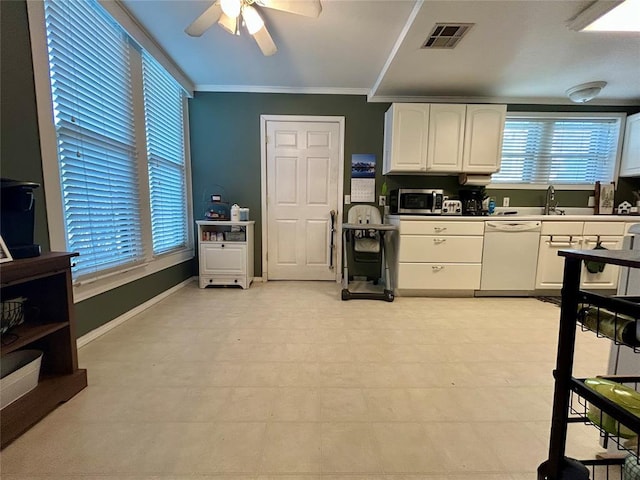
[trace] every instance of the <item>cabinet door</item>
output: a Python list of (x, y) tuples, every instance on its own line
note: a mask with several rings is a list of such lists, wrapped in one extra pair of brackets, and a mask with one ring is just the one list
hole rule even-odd
[[(581, 288), (588, 290), (591, 289), (616, 289), (618, 284), (619, 270), (618, 266), (610, 264), (605, 264), (603, 272), (589, 273), (583, 262), (581, 277)], [(610, 250), (619, 250), (622, 248), (623, 236), (599, 236), (600, 242), (603, 247)], [(589, 250), (595, 248), (598, 240), (598, 236), (585, 236), (583, 240), (582, 249)]]
[(429, 104), (393, 104), (385, 116), (385, 125), (386, 139), (385, 152), (386, 162), (383, 162), (384, 168), (383, 173), (420, 172), (426, 172), (427, 145), (429, 120)]
[(200, 275), (222, 274), (220, 275), (243, 275), (246, 271), (246, 245), (242, 244), (234, 244), (232, 241), (227, 243), (219, 243), (208, 245), (201, 245), (200, 252)]
[(506, 111), (506, 105), (467, 105), (466, 116), (462, 172), (491, 174), (499, 170), (501, 160), (502, 144)]
[(622, 154), (620, 171), (619, 176), (640, 176), (640, 113), (638, 113), (627, 117), (626, 126)]
[(464, 140), (464, 133), (466, 105), (448, 104), (432, 104), (430, 107), (427, 158), (427, 171), (440, 172), (461, 172)]
[(558, 236), (549, 236), (543, 235), (540, 239), (535, 289), (555, 289), (560, 290), (563, 282), (564, 264), (564, 257), (558, 256), (557, 251), (567, 249), (581, 249), (582, 237)]

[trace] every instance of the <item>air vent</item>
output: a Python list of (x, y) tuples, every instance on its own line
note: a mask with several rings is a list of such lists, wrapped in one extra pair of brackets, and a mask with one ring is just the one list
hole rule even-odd
[(422, 47), (423, 48), (454, 48), (462, 38), (471, 28), (475, 24), (471, 23), (459, 23), (455, 24), (451, 23), (437, 23)]

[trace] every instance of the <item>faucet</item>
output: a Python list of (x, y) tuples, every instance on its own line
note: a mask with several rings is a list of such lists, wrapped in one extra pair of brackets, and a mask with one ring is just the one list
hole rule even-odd
[(544, 213), (546, 216), (552, 213), (556, 213), (557, 203), (555, 199), (555, 190), (553, 185), (549, 185), (548, 189), (547, 189), (545, 202)]

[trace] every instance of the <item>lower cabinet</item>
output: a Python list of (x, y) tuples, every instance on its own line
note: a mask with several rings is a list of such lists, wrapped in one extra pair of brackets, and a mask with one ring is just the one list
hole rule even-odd
[(481, 268), (481, 264), (437, 263), (400, 263), (398, 274), (398, 288), (410, 290), (476, 290), (480, 288)]
[(543, 290), (558, 290), (562, 287), (564, 266), (564, 258), (558, 256), (558, 251), (569, 249), (581, 249), (582, 241), (582, 237), (573, 236), (557, 235), (553, 236), (547, 235), (542, 235), (540, 239), (538, 254), (538, 259), (535, 288)]
[[(559, 250), (574, 249), (586, 250), (595, 248), (598, 244), (602, 247), (611, 250), (618, 250), (622, 248), (623, 236), (625, 224), (620, 222), (560, 222), (544, 222), (539, 246), (538, 263), (536, 278), (536, 289), (543, 290), (560, 290), (563, 282), (564, 258), (557, 255)], [(581, 288), (588, 290), (605, 289), (617, 289), (619, 270), (616, 265), (608, 265), (600, 272), (591, 273), (583, 264), (581, 276)]]
[(442, 292), (447, 291), (476, 291), (480, 285), (484, 222), (478, 221), (463, 222), (433, 221), (400, 221), (400, 241), (398, 257), (397, 287), (401, 294), (403, 290)]
[(238, 285), (245, 289), (249, 287), (253, 279), (253, 232), (254, 222), (198, 221), (199, 249), (199, 288), (216, 285)]

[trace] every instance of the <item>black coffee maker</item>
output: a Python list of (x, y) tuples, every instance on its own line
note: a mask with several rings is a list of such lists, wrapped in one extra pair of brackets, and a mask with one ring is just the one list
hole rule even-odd
[(39, 256), (41, 252), (40, 245), (34, 243), (34, 235), (35, 219), (34, 206), (35, 200), (33, 190), (39, 187), (38, 183), (12, 180), (3, 177), (0, 181), (0, 233), (14, 259), (26, 258)]
[(486, 197), (485, 192), (485, 187), (467, 187), (459, 190), (459, 195), (462, 205), (462, 214), (470, 216), (475, 215), (485, 215), (488, 213), (483, 208), (483, 201)]

